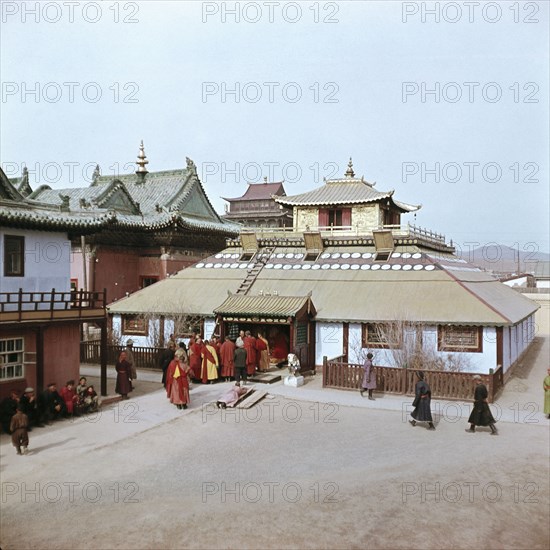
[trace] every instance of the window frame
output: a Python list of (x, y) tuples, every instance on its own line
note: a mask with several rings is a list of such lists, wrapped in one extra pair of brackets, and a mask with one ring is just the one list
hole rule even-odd
[(362, 348), (381, 349), (401, 349), (403, 345), (403, 334), (400, 334), (398, 340), (393, 342), (383, 342), (377, 339), (375, 340), (369, 340), (369, 334), (377, 334), (376, 327), (378, 325), (388, 325), (392, 330), (396, 323), (362, 323), (361, 327), (362, 331)]
[[(20, 380), (25, 378), (25, 365), (24, 361), (25, 345), (25, 340), (22, 336), (15, 338), (6, 338), (0, 339), (0, 383)], [(4, 369), (14, 368), (14, 376), (3, 376)], [(15, 348), (11, 350), (7, 349), (11, 346), (6, 342), (17, 342), (20, 341), (20, 348), (14, 349), (18, 346), (12, 346)], [(18, 354), (20, 357), (15, 361), (7, 361), (8, 357), (13, 354)], [(21, 367), (21, 374), (18, 376), (15, 375), (15, 370), (17, 367)]]
[(149, 321), (147, 318), (137, 315), (122, 315), (121, 332), (124, 335), (148, 336)]
[[(5, 234), (4, 237), (4, 277), (25, 277), (25, 236), (19, 235), (13, 235)], [(19, 252), (15, 254), (8, 250), (8, 241), (18, 242)], [(18, 270), (11, 269), (12, 265), (12, 256), (18, 256), (19, 258), (20, 265)]]
[[(437, 329), (438, 341), (438, 351), (447, 352), (483, 353), (483, 326), (455, 325), (438, 325)], [(470, 345), (463, 343), (448, 343), (446, 340), (448, 334), (454, 332), (465, 331), (466, 329), (472, 333), (472, 336), (475, 336), (475, 343)]]

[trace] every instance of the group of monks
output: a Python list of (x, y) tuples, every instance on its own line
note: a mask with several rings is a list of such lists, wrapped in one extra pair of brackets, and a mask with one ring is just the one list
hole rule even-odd
[[(188, 351), (189, 363), (192, 378), (199, 380), (205, 383), (212, 382), (220, 377), (226, 381), (234, 377), (236, 342), (227, 335), (222, 343), (220, 337), (214, 336), (209, 340), (202, 340), (200, 336), (194, 334), (189, 341)], [(260, 331), (255, 338), (250, 332), (241, 330), (239, 337), (242, 341), (247, 356), (246, 361), (247, 376), (253, 375), (258, 370), (262, 372), (269, 370), (269, 345), (267, 340)]]

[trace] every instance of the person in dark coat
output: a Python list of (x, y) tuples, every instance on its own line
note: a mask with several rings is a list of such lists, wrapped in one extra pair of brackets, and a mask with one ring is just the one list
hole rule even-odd
[(123, 399), (128, 399), (128, 393), (132, 392), (131, 374), (131, 364), (127, 361), (126, 352), (122, 351), (115, 366), (117, 374), (115, 392), (121, 395)]
[(368, 389), (368, 400), (376, 400), (373, 396), (373, 391), (376, 387), (376, 375), (373, 369), (372, 358), (373, 360), (373, 353), (368, 353), (363, 367), (364, 369), (364, 374), (362, 382), (362, 388), (360, 391), (361, 396), (363, 397), (364, 391)]
[(487, 387), (482, 382), (481, 376), (475, 374), (473, 378), (476, 383), (474, 394), (474, 406), (469, 418), (470, 428), (465, 430), (466, 432), (473, 433), (475, 432), (475, 426), (489, 426), (491, 430), (491, 435), (498, 435), (498, 432), (494, 424), (496, 422), (491, 412), (487, 401), (488, 395)]
[(234, 373), (235, 377), (236, 385), (241, 385), (241, 379), (245, 385), (246, 384), (247, 378), (247, 352), (244, 347), (244, 343), (242, 339), (238, 338), (236, 342), (236, 348), (234, 354)]
[(12, 443), (15, 448), (18, 455), (27, 454), (29, 441), (28, 432), (28, 417), (24, 414), (20, 405), (19, 405), (14, 416), (12, 418), (10, 422), (10, 428)]
[(46, 423), (50, 423), (52, 419), (57, 419), (63, 416), (67, 416), (67, 410), (63, 400), (57, 391), (55, 383), (49, 383), (46, 390), (41, 394), (41, 404), (45, 421)]
[(30, 387), (27, 387), (22, 395), (19, 403), (22, 408), (23, 413), (27, 415), (29, 422), (28, 431), (31, 431), (32, 427), (45, 427), (41, 420), (42, 415), (36, 399), (34, 388)]
[(415, 398), (413, 402), (414, 409), (411, 414), (413, 419), (409, 421), (414, 428), (417, 422), (428, 422), (428, 429), (435, 430), (435, 425), (434, 427), (431, 411), (431, 391), (429, 385), (424, 379), (424, 373), (421, 371), (416, 371), (416, 374), (419, 379), (415, 387)]
[(161, 356), (160, 365), (162, 369), (163, 374), (162, 375), (162, 383), (166, 388), (166, 374), (168, 367), (170, 363), (174, 358), (175, 354), (176, 346), (175, 342), (169, 341), (167, 348), (163, 352)]
[(10, 395), (3, 400), (0, 404), (0, 419), (3, 432), (7, 434), (11, 433), (10, 428), (10, 424), (12, 417), (16, 414), (19, 401), (20, 401), (19, 392), (16, 390), (11, 390)]

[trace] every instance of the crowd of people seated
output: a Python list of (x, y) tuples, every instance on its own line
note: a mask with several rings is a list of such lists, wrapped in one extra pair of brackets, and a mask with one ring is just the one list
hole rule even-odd
[(18, 409), (28, 418), (28, 431), (35, 427), (43, 427), (51, 424), (53, 420), (75, 416), (98, 411), (101, 404), (99, 397), (93, 385), (88, 385), (86, 377), (81, 377), (77, 386), (73, 380), (69, 380), (58, 393), (56, 383), (49, 383), (45, 390), (37, 395), (33, 387), (27, 387), (22, 394), (16, 390), (12, 390), (9, 395), (0, 404), (0, 424), (4, 433), (11, 434), (10, 425), (11, 421)]

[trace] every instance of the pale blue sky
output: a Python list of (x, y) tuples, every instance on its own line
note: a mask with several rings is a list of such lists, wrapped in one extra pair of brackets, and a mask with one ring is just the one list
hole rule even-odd
[[(240, 196), (259, 165), (268, 177), (270, 163), (275, 181), (285, 176), (287, 195), (300, 193), (322, 185), (322, 176), (342, 175), (350, 154), (357, 174), (377, 183), (377, 190), (395, 189), (397, 199), (422, 206), (415, 223), (442, 233), (464, 248), (467, 242), (537, 245), (541, 251), (549, 251), (549, 207), (548, 2), (494, 2), (489, 10), (482, 1), (469, 22), (468, 5), (458, 1), (462, 16), (440, 1), (439, 23), (421, 10), (435, 7), (435, 2), (300, 2), (301, 15), (291, 1), (273, 5), (273, 23), (266, 2), (96, 2), (83, 2), (74, 7), (73, 22), (68, 7), (60, 1), (33, 15), (34, 3), (2, 2), (1, 65), (2, 95), (1, 162), (9, 177), (18, 174), (25, 163), (31, 171), (31, 184), (47, 183), (56, 188), (84, 185), (92, 170), (83, 168), (99, 162), (104, 175), (135, 161), (140, 139), (144, 139), (151, 171), (184, 167), (186, 155), (195, 161), (208, 195), (219, 212), (223, 212), (223, 196)], [(228, 88), (242, 87), (239, 103), (234, 95), (204, 94), (205, 90), (220, 90), (224, 82)], [(433, 88), (439, 82), (439, 103), (431, 94), (421, 99), (421, 87)], [(90, 99), (100, 89), (102, 98), (94, 103), (82, 98), (85, 85)], [(439, 183), (429, 171), (422, 179), (422, 167), (431, 171), (439, 162)], [(239, 6), (241, 21), (223, 10)], [(34, 88), (39, 85), (39, 100), (23, 91)], [(70, 102), (69, 81), (74, 83), (74, 101)], [(413, 93), (403, 99), (404, 82)], [(299, 88), (301, 100), (289, 102)], [(497, 167), (502, 171), (499, 181), (494, 181)], [(76, 163), (72, 182), (69, 164)], [(254, 98), (259, 89), (263, 96), (254, 104)], [(463, 98), (452, 103), (458, 89)], [(463, 170), (459, 178), (453, 164)], [(491, 100), (500, 89), (500, 100)], [(475, 176), (470, 182), (468, 165)], [(269, 86), (275, 93), (269, 102)]]

